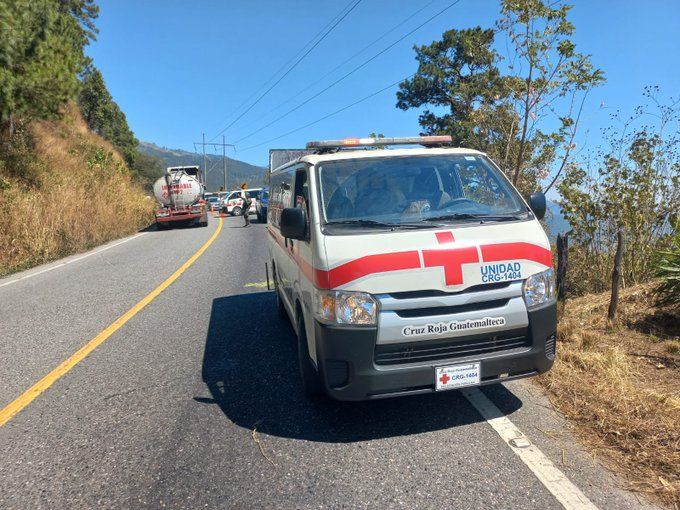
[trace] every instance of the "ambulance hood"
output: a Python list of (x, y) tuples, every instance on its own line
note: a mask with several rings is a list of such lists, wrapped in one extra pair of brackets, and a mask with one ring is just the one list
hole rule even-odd
[(552, 266), (552, 259), (549, 242), (537, 220), (507, 223), (466, 224), (435, 230), (400, 230), (386, 233), (372, 230), (356, 235), (325, 235), (324, 240), (326, 265), (316, 269), (316, 280), (327, 288), (368, 292), (374, 294), (428, 290), (458, 292), (473, 286), (525, 279)]

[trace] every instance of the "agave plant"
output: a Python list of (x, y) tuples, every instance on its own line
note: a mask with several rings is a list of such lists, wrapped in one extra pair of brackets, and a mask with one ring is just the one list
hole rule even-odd
[(658, 296), (657, 304), (661, 306), (666, 305), (676, 306), (680, 307), (680, 229), (676, 228), (680, 225), (676, 225), (672, 246), (669, 250), (660, 251), (656, 269), (656, 276), (661, 278), (661, 282), (657, 288)]

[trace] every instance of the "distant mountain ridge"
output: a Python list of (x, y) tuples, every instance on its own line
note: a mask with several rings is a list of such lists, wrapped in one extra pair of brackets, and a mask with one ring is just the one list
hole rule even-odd
[[(150, 142), (141, 141), (139, 145), (139, 152), (161, 159), (164, 167), (197, 165), (202, 166), (202, 155), (179, 149), (173, 149), (162, 147)], [(227, 190), (232, 190), (245, 183), (250, 187), (258, 187), (264, 185), (265, 168), (256, 166), (234, 159), (227, 157)], [(223, 184), (223, 162), (222, 155), (210, 154), (206, 153), (207, 179), (207, 190), (212, 191), (218, 191)]]
[(550, 200), (547, 200), (547, 209), (545, 217), (545, 222), (548, 228), (547, 234), (551, 241), (551, 242), (555, 240), (558, 234), (567, 232), (571, 230), (571, 227), (569, 223), (563, 215), (560, 205)]

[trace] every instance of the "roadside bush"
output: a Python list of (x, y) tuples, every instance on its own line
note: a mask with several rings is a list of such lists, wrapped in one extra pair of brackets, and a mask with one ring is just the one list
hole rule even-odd
[[(647, 281), (655, 275), (654, 259), (658, 250), (667, 250), (670, 244), (671, 222), (680, 212), (680, 139), (677, 135), (680, 125), (680, 103), (663, 104), (657, 99), (658, 89), (648, 88), (645, 93), (647, 104), (638, 108), (630, 118), (622, 120), (617, 115), (612, 119), (614, 126), (604, 132), (609, 145), (597, 153), (589, 163), (571, 168), (558, 188), (562, 196), (561, 207), (572, 228), (570, 251), (571, 290), (576, 294), (604, 291), (609, 285), (616, 244), (616, 233), (619, 227), (623, 228), (625, 244), (622, 268), (623, 284), (627, 286)], [(654, 119), (652, 124), (644, 123), (649, 119)]]
[(5, 274), (77, 252), (129, 234), (148, 224), (152, 220), (153, 201), (148, 199), (141, 188), (133, 179), (121, 156), (105, 141), (89, 131), (75, 106), (70, 105), (62, 121), (34, 121), (22, 134), (16, 133), (11, 144), (0, 150), (0, 246), (0, 276)]

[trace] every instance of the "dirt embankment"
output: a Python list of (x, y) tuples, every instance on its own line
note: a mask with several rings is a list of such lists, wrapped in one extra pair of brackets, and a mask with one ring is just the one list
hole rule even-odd
[(154, 202), (132, 178), (121, 156), (103, 139), (90, 131), (76, 107), (70, 104), (62, 120), (37, 122), (23, 127), (23, 131), (11, 139), (5, 137), (0, 155), (0, 246), (0, 276), (87, 249), (134, 232), (151, 221)]
[(538, 380), (547, 390), (554, 405), (575, 423), (577, 431), (584, 441), (615, 470), (624, 474), (633, 490), (651, 495), (673, 508), (680, 508), (680, 313), (676, 310), (653, 307), (655, 295), (653, 283), (623, 289), (616, 324), (606, 323), (609, 294), (587, 295), (567, 302), (558, 325), (558, 358), (553, 369)]

